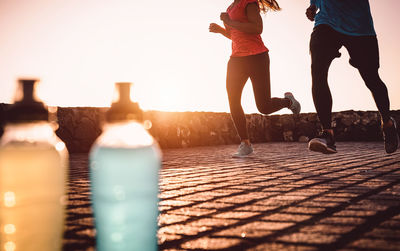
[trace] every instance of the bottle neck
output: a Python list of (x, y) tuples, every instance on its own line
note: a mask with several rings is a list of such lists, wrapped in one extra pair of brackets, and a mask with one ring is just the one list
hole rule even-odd
[(150, 146), (154, 144), (155, 142), (153, 138), (143, 126), (142, 124), (134, 120), (125, 120), (127, 121), (122, 121), (107, 123), (103, 126), (103, 132), (97, 140), (96, 145), (105, 147), (118, 148), (132, 148)]

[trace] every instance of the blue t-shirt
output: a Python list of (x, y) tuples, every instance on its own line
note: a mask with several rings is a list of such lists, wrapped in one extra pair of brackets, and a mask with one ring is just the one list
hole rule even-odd
[(327, 24), (337, 31), (346, 35), (357, 36), (376, 35), (374, 28), (373, 21), (368, 0), (310, 0), (310, 4), (315, 4), (319, 10), (315, 18), (315, 26), (322, 24)]

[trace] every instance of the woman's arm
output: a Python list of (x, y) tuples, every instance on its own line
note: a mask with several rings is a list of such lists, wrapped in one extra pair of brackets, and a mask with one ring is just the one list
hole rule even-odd
[(256, 34), (261, 34), (263, 30), (263, 26), (262, 19), (260, 13), (259, 7), (258, 7), (257, 3), (252, 3), (247, 5), (246, 10), (248, 21), (247, 23), (237, 22), (239, 21), (234, 21), (230, 19), (228, 14), (226, 13), (221, 13), (220, 19), (225, 23), (224, 24), (243, 32), (247, 33)]
[(229, 39), (231, 39), (231, 36), (229, 30), (230, 29), (224, 28), (215, 23), (211, 23), (209, 27), (209, 31), (215, 33), (219, 33), (223, 35)]

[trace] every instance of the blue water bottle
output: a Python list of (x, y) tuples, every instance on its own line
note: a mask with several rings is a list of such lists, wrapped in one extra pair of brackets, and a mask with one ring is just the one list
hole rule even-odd
[(90, 152), (90, 175), (92, 190), (92, 200), (95, 219), (97, 250), (119, 250), (124, 251), (131, 250), (158, 250), (157, 240), (158, 194), (158, 173), (161, 166), (161, 153), (157, 143), (141, 124), (142, 113), (137, 103), (133, 103), (130, 99), (130, 91), (131, 83), (116, 83), (116, 89), (119, 95), (119, 100), (113, 104), (106, 114), (106, 122), (103, 128), (103, 132), (95, 142)]

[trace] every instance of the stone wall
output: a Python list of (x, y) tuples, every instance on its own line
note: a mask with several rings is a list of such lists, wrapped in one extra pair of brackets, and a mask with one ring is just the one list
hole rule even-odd
[[(144, 113), (144, 120), (151, 120), (152, 126), (149, 131), (156, 139), (162, 148), (172, 148), (198, 146), (228, 144), (238, 143), (239, 139), (237, 135), (229, 113), (195, 112), (181, 112), (177, 113), (153, 111), (148, 111)], [(265, 116), (258, 114), (247, 115), (250, 140), (255, 143), (260, 142), (295, 141), (306, 142), (317, 133), (320, 128), (316, 113), (304, 113), (297, 116), (291, 115), (279, 115)], [(95, 139), (101, 134), (101, 126), (106, 108), (79, 108), (59, 108), (57, 114), (59, 127), (56, 133), (67, 145), (70, 152), (88, 152)], [(378, 113), (374, 111), (346, 111), (333, 114), (333, 123), (338, 141), (382, 141), (382, 134), (380, 128), (380, 121)], [(392, 113), (396, 120), (400, 123), (400, 110)], [(4, 105), (0, 105), (0, 124), (3, 118)]]

